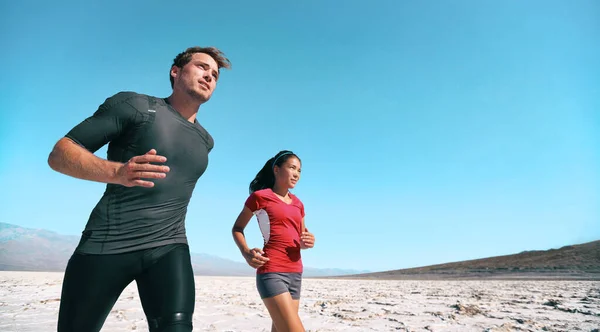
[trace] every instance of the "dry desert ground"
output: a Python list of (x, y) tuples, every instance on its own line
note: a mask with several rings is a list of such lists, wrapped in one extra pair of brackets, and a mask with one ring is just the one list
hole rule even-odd
[[(544, 331), (600, 331), (600, 281), (515, 281), (489, 280), (467, 281), (379, 280), (346, 280), (306, 278), (303, 283), (300, 315), (307, 331)], [(196, 276), (196, 304), (194, 318), (194, 331), (270, 331), (270, 318), (255, 289), (254, 279), (250, 277), (212, 277)], [(40, 272), (0, 272), (0, 331), (38, 332), (55, 331), (60, 298), (62, 273)], [(131, 284), (124, 291), (109, 316), (102, 331), (147, 331), (147, 326), (135, 285)]]

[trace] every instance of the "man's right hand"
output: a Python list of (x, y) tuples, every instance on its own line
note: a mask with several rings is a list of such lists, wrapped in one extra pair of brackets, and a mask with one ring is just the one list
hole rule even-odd
[(143, 180), (144, 179), (158, 179), (165, 178), (167, 174), (170, 170), (168, 166), (158, 165), (154, 165), (151, 163), (163, 163), (167, 161), (166, 157), (158, 155), (156, 149), (152, 149), (143, 155), (132, 157), (129, 161), (118, 168), (116, 174), (117, 182), (122, 185), (128, 187), (138, 186), (150, 188), (154, 186), (154, 182)]

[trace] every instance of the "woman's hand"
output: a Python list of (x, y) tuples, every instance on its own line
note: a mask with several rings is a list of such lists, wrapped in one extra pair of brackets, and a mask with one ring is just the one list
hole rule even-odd
[(263, 265), (270, 260), (266, 256), (265, 258), (264, 253), (261, 249), (257, 248), (254, 248), (244, 252), (244, 257), (249, 265), (254, 268), (257, 268)]
[(306, 229), (303, 233), (302, 231), (301, 240), (301, 248), (304, 249), (312, 248), (314, 247), (315, 239), (314, 235), (311, 233)]

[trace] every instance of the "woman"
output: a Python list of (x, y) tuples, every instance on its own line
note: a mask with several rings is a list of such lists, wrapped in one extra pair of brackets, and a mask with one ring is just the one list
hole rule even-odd
[[(258, 291), (273, 320), (272, 332), (288, 332), (305, 331), (298, 314), (303, 268), (300, 250), (314, 247), (314, 236), (306, 229), (304, 221), (304, 207), (301, 201), (289, 191), (299, 182), (301, 171), (301, 161), (292, 151), (282, 151), (268, 161), (250, 184), (250, 194), (232, 229), (234, 240), (249, 265), (257, 269), (256, 282)], [(262, 250), (258, 248), (249, 249), (243, 231), (253, 215), (256, 215), (264, 240), (264, 246)]]

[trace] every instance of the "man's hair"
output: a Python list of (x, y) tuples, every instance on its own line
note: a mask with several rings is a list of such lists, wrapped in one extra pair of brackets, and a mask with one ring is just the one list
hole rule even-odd
[[(229, 60), (222, 51), (215, 47), (203, 47), (195, 46), (187, 49), (183, 52), (178, 54), (175, 58), (172, 66), (176, 66), (182, 68), (191, 61), (193, 54), (198, 53), (204, 53), (210, 56), (214, 59), (218, 66), (219, 72), (221, 68), (231, 69), (231, 64)], [(174, 79), (171, 75), (169, 69), (169, 75), (172, 88), (174, 84)]]

